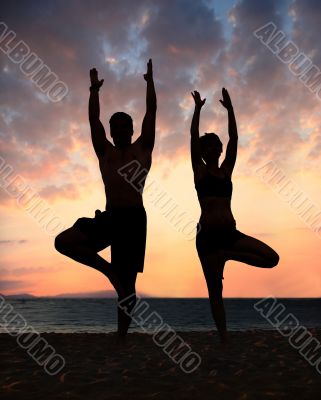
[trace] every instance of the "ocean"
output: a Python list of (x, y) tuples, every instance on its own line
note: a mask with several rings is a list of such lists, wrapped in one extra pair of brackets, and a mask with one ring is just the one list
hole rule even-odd
[[(27, 324), (35, 329), (40, 333), (48, 332), (63, 333), (104, 333), (116, 331), (117, 325), (116, 299), (110, 298), (99, 299), (89, 298), (37, 298), (35, 299), (7, 299), (6, 302), (12, 305), (14, 313), (18, 313), (26, 320)], [(148, 303), (149, 307), (145, 312), (144, 317), (154, 312), (160, 316), (163, 322), (167, 324), (176, 331), (209, 331), (215, 329), (210, 310), (208, 298), (143, 298), (139, 301)], [(228, 330), (243, 331), (256, 329), (267, 330), (275, 329), (270, 323), (255, 310), (254, 306), (260, 299), (228, 298), (224, 300)], [(277, 301), (285, 306), (284, 316), (291, 313), (296, 317), (300, 325), (310, 328), (321, 328), (321, 298), (301, 299), (291, 299), (281, 298)], [(148, 332), (147, 323), (142, 326), (133, 322), (129, 332)], [(5, 332), (2, 318), (0, 324), (0, 332)]]

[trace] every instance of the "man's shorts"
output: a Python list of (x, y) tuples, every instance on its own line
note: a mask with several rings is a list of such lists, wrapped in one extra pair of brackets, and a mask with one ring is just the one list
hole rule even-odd
[(145, 210), (143, 206), (133, 206), (129, 207), (113, 207), (101, 212), (98, 209), (94, 218), (81, 217), (72, 225), (85, 234), (92, 245), (100, 251), (110, 245), (111, 247), (111, 261), (113, 266), (122, 271), (130, 271), (143, 272), (144, 264), (146, 241), (147, 219)]

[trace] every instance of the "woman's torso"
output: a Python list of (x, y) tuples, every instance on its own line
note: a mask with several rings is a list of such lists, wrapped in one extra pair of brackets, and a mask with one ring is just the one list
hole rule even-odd
[(220, 168), (215, 170), (211, 170), (204, 164), (196, 174), (194, 174), (194, 181), (197, 192), (201, 210), (200, 222), (201, 226), (208, 226), (220, 228), (236, 227), (236, 223), (231, 210), (231, 200), (233, 187), (231, 177), (226, 174), (227, 173)]

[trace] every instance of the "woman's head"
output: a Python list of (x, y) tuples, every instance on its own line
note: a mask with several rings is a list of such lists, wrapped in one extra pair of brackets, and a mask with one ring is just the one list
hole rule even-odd
[(201, 157), (207, 164), (219, 159), (223, 149), (223, 146), (219, 136), (214, 133), (205, 133), (204, 135), (199, 138), (200, 144)]

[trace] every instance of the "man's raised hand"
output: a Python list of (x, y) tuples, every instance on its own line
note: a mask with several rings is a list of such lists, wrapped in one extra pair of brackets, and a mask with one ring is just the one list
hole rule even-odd
[(102, 85), (103, 85), (104, 79), (99, 80), (98, 77), (98, 73), (96, 69), (97, 68), (92, 68), (94, 69), (90, 69), (90, 75), (91, 87), (99, 90)]
[(145, 75), (144, 73), (144, 78), (147, 82), (153, 80), (153, 72), (152, 63), (152, 59), (149, 59), (148, 63), (147, 64), (147, 71)]
[(200, 94), (198, 91), (194, 90), (194, 92), (191, 92), (193, 98), (195, 102), (195, 106), (200, 109), (205, 103), (206, 99), (205, 97), (202, 101)]

